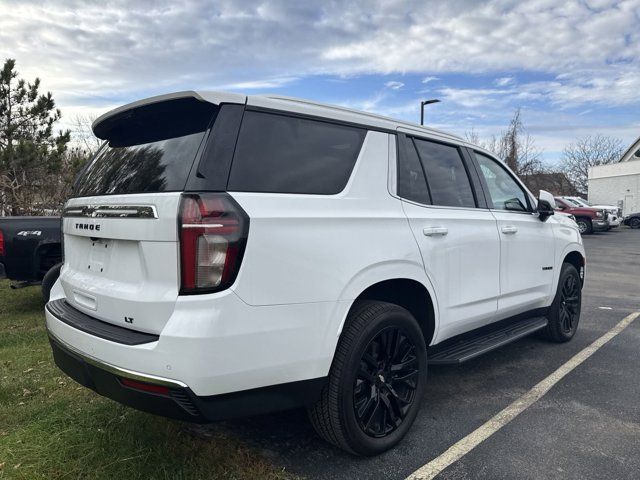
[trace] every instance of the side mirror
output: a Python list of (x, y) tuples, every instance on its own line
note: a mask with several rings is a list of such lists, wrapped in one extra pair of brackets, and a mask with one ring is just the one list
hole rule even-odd
[(550, 193), (544, 190), (540, 190), (539, 193), (538, 197), (539, 201), (542, 200), (546, 201), (551, 207), (553, 209), (557, 208), (556, 202), (554, 196)]
[(552, 215), (554, 215), (554, 210), (556, 207), (556, 203), (554, 198), (552, 194), (543, 190), (540, 190), (538, 200), (537, 211), (539, 215), (540, 220), (544, 222)]

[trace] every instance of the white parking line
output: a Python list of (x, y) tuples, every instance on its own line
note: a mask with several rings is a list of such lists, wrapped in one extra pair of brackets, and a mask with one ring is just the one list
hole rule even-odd
[(550, 375), (536, 385), (484, 424), (452, 446), (443, 453), (408, 476), (406, 480), (427, 480), (433, 478), (449, 466), (461, 458), (503, 427), (547, 393), (552, 387), (574, 369), (586, 360), (609, 341), (620, 333), (639, 316), (640, 312), (636, 312), (627, 316), (609, 331), (574, 356)]

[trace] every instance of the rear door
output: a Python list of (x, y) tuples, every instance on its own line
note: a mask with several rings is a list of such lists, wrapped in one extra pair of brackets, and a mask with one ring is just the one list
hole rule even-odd
[(511, 172), (499, 161), (481, 152), (472, 151), (481, 180), (484, 184), (491, 210), (497, 221), (501, 244), (500, 277), (500, 297), (498, 303), (498, 309), (501, 317), (517, 314), (531, 309), (545, 306), (552, 289), (555, 264), (554, 238), (552, 222), (542, 222), (534, 210), (533, 200)]
[(80, 175), (74, 186), (74, 198), (67, 203), (63, 215), (65, 262), (60, 279), (67, 301), (77, 309), (104, 321), (151, 333), (159, 333), (172, 313), (180, 286), (177, 221), (180, 199), (203, 148), (212, 123), (219, 111), (218, 106), (191, 96), (140, 105), (119, 111), (104, 119), (99, 119), (93, 129), (106, 143)]
[(490, 322), (495, 316), (499, 291), (500, 242), (495, 219), (489, 210), (484, 207), (481, 192), (477, 192), (470, 177), (471, 173), (458, 146), (421, 138), (413, 138), (399, 133), (398, 140), (398, 195), (405, 200), (403, 206), (412, 230), (421, 252), (426, 271), (435, 287), (441, 317), (438, 335), (438, 341)]

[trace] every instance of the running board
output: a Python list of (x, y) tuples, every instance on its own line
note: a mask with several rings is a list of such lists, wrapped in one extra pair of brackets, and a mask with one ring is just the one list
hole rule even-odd
[(479, 335), (462, 339), (450, 345), (441, 348), (435, 347), (436, 352), (428, 356), (428, 363), (432, 365), (444, 365), (459, 364), (474, 358), (531, 334), (546, 327), (548, 323), (547, 317), (534, 317), (517, 321), (487, 332), (486, 331)]

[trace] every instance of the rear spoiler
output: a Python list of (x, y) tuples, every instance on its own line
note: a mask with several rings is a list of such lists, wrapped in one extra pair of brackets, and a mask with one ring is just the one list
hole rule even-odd
[(129, 111), (140, 107), (172, 100), (181, 99), (192, 98), (217, 105), (224, 103), (230, 103), (245, 104), (247, 97), (241, 94), (221, 92), (211, 92), (181, 91), (147, 98), (130, 103), (116, 108), (102, 115), (95, 120), (92, 125), (92, 130), (97, 137), (103, 140), (107, 138), (111, 120)]

